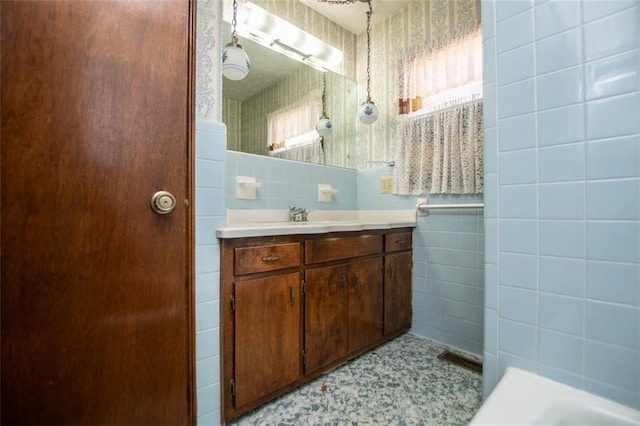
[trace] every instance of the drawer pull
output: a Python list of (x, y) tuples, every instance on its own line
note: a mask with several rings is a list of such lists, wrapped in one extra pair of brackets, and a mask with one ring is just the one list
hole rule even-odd
[(272, 255), (273, 256), (268, 256), (262, 257), (262, 261), (265, 262), (274, 262), (279, 260), (280, 258), (280, 256)]
[(360, 287), (359, 277), (357, 273), (355, 273), (355, 280), (354, 287), (357, 289), (361, 288)]
[(293, 286), (290, 287), (291, 291), (291, 306), (294, 306), (295, 302), (295, 290)]
[(395, 240), (395, 243), (398, 244), (403, 244), (404, 242), (404, 240), (402, 239), (398, 240)]
[(342, 292), (344, 293), (346, 290), (347, 282), (347, 278), (343, 273), (342, 276)]

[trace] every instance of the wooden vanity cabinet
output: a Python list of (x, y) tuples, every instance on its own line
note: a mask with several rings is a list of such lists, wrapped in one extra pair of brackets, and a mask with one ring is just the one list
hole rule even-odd
[(379, 233), (350, 233), (350, 234), (305, 240), (305, 264), (307, 268), (305, 274), (305, 374), (331, 365), (349, 355), (355, 355), (379, 342), (382, 338), (383, 313), (382, 256), (384, 235)]
[(257, 406), (298, 382), (302, 376), (302, 342), (301, 338), (302, 284), (302, 243), (294, 239), (283, 237), (279, 238), (258, 238), (231, 240), (223, 240), (221, 255), (221, 291), (223, 394), (223, 405), (225, 421)]
[(223, 239), (221, 249), (222, 380), (223, 420), (228, 421), (293, 388), (409, 329), (411, 322), (411, 228), (399, 230), (378, 230), (321, 234)]
[(382, 313), (383, 293), (381, 272), (382, 268), (382, 258), (377, 257), (369, 259), (352, 262), (345, 265), (330, 266), (308, 269), (305, 274), (305, 373), (309, 373), (330, 365), (350, 354), (354, 355), (378, 343), (382, 338)]
[(384, 278), (384, 337), (392, 337), (407, 331), (411, 328), (412, 318), (412, 232), (399, 232), (385, 235)]

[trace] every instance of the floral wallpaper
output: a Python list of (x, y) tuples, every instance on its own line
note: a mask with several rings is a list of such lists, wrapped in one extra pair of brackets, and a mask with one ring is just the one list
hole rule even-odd
[(196, 115), (197, 119), (217, 122), (221, 122), (221, 111), (222, 105), (219, 101), (219, 95), (222, 91), (221, 72), (221, 53), (223, 46), (221, 48), (221, 27), (220, 22), (222, 15), (222, 0), (198, 0), (197, 5), (196, 66)]

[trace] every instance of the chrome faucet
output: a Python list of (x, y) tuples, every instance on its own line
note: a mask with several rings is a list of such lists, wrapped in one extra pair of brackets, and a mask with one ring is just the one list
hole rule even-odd
[(289, 221), (292, 222), (307, 222), (308, 220), (308, 213), (311, 211), (308, 209), (298, 207), (291, 205), (293, 206), (289, 206)]

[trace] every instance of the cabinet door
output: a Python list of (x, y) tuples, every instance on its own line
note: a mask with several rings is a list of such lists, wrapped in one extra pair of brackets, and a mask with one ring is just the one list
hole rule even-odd
[(404, 252), (406, 253), (393, 254), (385, 256), (385, 279), (384, 298), (385, 302), (384, 315), (384, 332), (385, 336), (392, 334), (403, 329), (411, 328), (412, 316), (412, 252)]
[(305, 315), (305, 372), (311, 372), (329, 364), (347, 355), (348, 331), (348, 299), (349, 277), (348, 268), (344, 266), (336, 266), (306, 270)]
[(349, 269), (350, 280), (349, 299), (349, 331), (348, 352), (352, 353), (371, 345), (382, 338), (383, 304), (382, 257), (350, 264)]
[(235, 406), (240, 407), (296, 381), (301, 375), (300, 361), (301, 357), (300, 320), (300, 273), (295, 273), (241, 281), (235, 283), (235, 377), (236, 389)]

